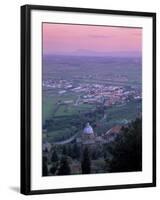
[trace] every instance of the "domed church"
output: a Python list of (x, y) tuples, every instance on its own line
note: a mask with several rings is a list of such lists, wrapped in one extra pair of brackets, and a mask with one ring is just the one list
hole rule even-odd
[(94, 143), (95, 141), (95, 134), (92, 127), (88, 122), (83, 130), (82, 135), (82, 139), (83, 143)]

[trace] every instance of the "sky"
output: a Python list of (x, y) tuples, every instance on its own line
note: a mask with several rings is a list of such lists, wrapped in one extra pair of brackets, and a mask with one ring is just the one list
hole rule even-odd
[(136, 57), (141, 56), (142, 46), (142, 29), (140, 28), (117, 27), (105, 26), (78, 25), (66, 24), (43, 23), (43, 55), (53, 54), (68, 55), (75, 55), (82, 56), (80, 55), (91, 56), (131, 56)]

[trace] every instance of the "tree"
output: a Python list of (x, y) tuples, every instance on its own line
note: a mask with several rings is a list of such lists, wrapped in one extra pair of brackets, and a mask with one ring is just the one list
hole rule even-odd
[(72, 154), (72, 158), (77, 159), (79, 159), (80, 155), (80, 150), (77, 144), (76, 143), (73, 145)]
[(56, 150), (54, 150), (52, 154), (51, 161), (53, 162), (57, 162), (58, 160), (58, 156)]
[(70, 166), (69, 165), (68, 160), (66, 156), (63, 156), (60, 162), (60, 166), (58, 171), (58, 175), (69, 175), (71, 172)]
[(90, 174), (91, 170), (91, 163), (90, 159), (89, 152), (88, 148), (86, 147), (83, 152), (83, 156), (81, 164), (82, 174)]
[(97, 160), (100, 156), (99, 151), (98, 153), (97, 149), (96, 149), (92, 151), (91, 158), (93, 160)]
[(137, 171), (141, 171), (142, 169), (142, 121), (141, 119), (137, 119), (129, 125), (128, 128), (123, 128), (119, 137), (113, 142), (108, 150), (109, 150), (112, 156), (112, 158), (109, 164), (110, 172), (120, 172)]
[(50, 168), (50, 172), (54, 175), (57, 169), (58, 165), (57, 161), (56, 163), (54, 163), (56, 162), (52, 163), (52, 167)]
[(72, 145), (70, 144), (68, 144), (67, 152), (68, 156), (72, 157), (73, 152), (72, 149)]
[(47, 176), (48, 174), (48, 170), (47, 161), (47, 157), (43, 157), (43, 159), (42, 166), (43, 164), (42, 169), (42, 176)]
[(67, 155), (67, 149), (65, 145), (64, 145), (62, 149), (62, 153), (63, 155)]

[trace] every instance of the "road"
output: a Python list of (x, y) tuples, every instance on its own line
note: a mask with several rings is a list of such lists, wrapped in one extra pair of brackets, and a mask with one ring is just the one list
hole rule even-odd
[(53, 144), (63, 145), (71, 142), (79, 135), (79, 132), (77, 133), (71, 137), (69, 139), (57, 142), (53, 142)]

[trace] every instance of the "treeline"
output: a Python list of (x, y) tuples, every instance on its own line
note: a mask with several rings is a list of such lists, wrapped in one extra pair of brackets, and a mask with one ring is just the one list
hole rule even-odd
[(110, 158), (106, 158), (106, 162), (108, 169), (109, 172), (124, 172), (137, 171), (141, 171), (142, 169), (142, 119), (138, 118), (127, 127), (122, 127), (121, 134), (116, 138), (114, 142), (111, 143), (105, 148), (107, 152), (111, 155)]
[(120, 132), (117, 136), (114, 141), (107, 144), (101, 145), (94, 148), (90, 149), (90, 147), (84, 147), (80, 146), (75, 143), (62, 146), (55, 148), (52, 152), (50, 156), (43, 156), (43, 176), (52, 175), (64, 175), (75, 174), (72, 170), (72, 163), (76, 161), (81, 169), (80, 174), (99, 173), (93, 170), (93, 161), (99, 160), (103, 160), (105, 164), (102, 171), (102, 169), (98, 170), (104, 173), (115, 172), (121, 172), (142, 171), (142, 119), (137, 118), (134, 122), (130, 123), (127, 127), (122, 127)]
[[(49, 170), (48, 165), (48, 161), (47, 157), (44, 156), (43, 159), (43, 176), (54, 175), (67, 175), (71, 174), (71, 168), (69, 162), (70, 158), (79, 160), (79, 161), (81, 164), (81, 168), (82, 174), (90, 174), (91, 172), (91, 162), (89, 150), (87, 147), (83, 150), (83, 154), (81, 155), (79, 147), (75, 144), (74, 146), (73, 144), (72, 152), (64, 146), (61, 153), (61, 156), (59, 157), (56, 151), (53, 151), (51, 158), (51, 166)], [(69, 150), (72, 153), (70, 154), (69, 155)]]

